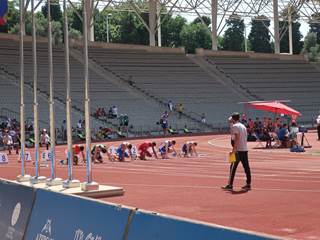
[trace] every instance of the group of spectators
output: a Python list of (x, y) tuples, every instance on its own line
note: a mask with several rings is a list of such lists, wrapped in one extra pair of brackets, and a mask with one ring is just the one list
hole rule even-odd
[(277, 141), (277, 147), (291, 147), (297, 144), (297, 135), (299, 131), (299, 128), (295, 120), (293, 120), (289, 123), (284, 123), (281, 118), (276, 118), (275, 121), (272, 121), (272, 118), (268, 117), (261, 119), (257, 116), (254, 120), (250, 118), (247, 120), (245, 115), (243, 115), (241, 121), (245, 125), (247, 129), (248, 135), (248, 141), (254, 141), (258, 140), (266, 142), (266, 148), (272, 148), (271, 141)]
[(99, 107), (94, 114), (95, 117), (100, 118), (106, 118), (113, 119), (118, 118), (118, 107), (114, 105), (115, 106), (110, 107), (107, 114), (107, 112), (106, 112), (104, 108)]

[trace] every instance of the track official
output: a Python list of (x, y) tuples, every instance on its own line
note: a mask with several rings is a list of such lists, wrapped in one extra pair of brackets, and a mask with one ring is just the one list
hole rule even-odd
[(247, 184), (242, 187), (243, 190), (250, 190), (251, 188), (251, 173), (248, 159), (247, 136), (247, 130), (245, 126), (240, 122), (240, 114), (238, 113), (233, 113), (231, 117), (232, 123), (233, 123), (231, 127), (231, 132), (234, 137), (234, 141), (232, 153), (233, 151), (236, 155), (236, 161), (231, 165), (230, 170), (230, 174), (228, 183), (229, 184), (221, 188), (227, 190), (233, 190), (233, 185), (234, 179), (239, 162), (241, 162), (245, 172), (247, 180), (246, 179), (246, 183)]

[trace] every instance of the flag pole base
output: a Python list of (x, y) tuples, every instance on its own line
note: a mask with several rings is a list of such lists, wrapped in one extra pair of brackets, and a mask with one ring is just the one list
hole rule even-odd
[(72, 179), (74, 180), (65, 180), (63, 183), (63, 188), (75, 188), (80, 187), (80, 181), (78, 180)]
[(37, 176), (39, 177), (33, 176), (35, 177), (31, 177), (30, 182), (32, 184), (45, 183), (47, 178), (43, 176)]
[(81, 184), (81, 190), (84, 191), (94, 191), (99, 189), (99, 184), (95, 182), (85, 182)]
[(18, 175), (16, 179), (18, 182), (26, 182), (30, 181), (31, 177), (30, 175)]
[(47, 186), (53, 186), (62, 185), (63, 180), (61, 178), (57, 178), (51, 179), (51, 178), (47, 180), (46, 183)]

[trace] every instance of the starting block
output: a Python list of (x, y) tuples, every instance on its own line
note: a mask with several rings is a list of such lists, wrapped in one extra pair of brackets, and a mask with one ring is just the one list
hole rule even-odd
[(9, 162), (7, 153), (0, 153), (0, 164), (8, 164), (8, 162)]

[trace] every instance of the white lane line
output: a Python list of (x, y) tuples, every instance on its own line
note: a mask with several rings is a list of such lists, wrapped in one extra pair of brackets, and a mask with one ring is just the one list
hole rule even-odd
[[(185, 185), (179, 185), (159, 184), (142, 184), (136, 183), (138, 184), (132, 183), (124, 183), (116, 182), (118, 183), (112, 182), (114, 183), (107, 182), (109, 183), (102, 183), (100, 184), (107, 185), (118, 185), (131, 186), (150, 187), (155, 187), (174, 188), (182, 188), (201, 189), (217, 189), (221, 190), (221, 187), (219, 186), (213, 186)], [(320, 190), (296, 189), (291, 189), (285, 188), (287, 189), (273, 188), (258, 188), (252, 187), (254, 188), (250, 191), (266, 191), (285, 192), (299, 192), (316, 193), (320, 193)]]

